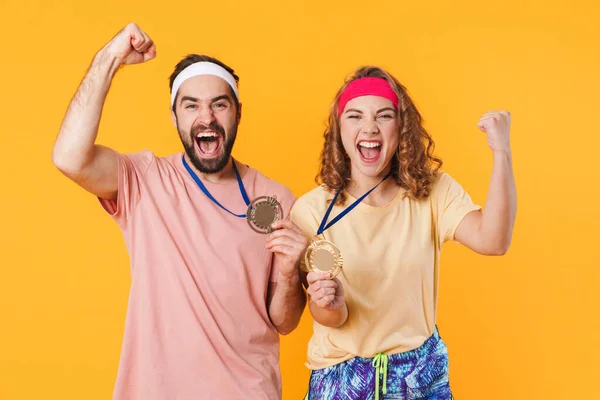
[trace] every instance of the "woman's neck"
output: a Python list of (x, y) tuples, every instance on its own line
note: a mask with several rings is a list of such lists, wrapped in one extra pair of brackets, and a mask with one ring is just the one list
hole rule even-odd
[(352, 197), (356, 198), (360, 197), (377, 185), (382, 182), (376, 189), (363, 200), (364, 203), (376, 207), (383, 207), (390, 203), (397, 195), (400, 188), (391, 176), (383, 182), (382, 181), (389, 172), (391, 168), (387, 167), (385, 171), (375, 176), (368, 176), (353, 168), (351, 175), (352, 182), (346, 185), (346, 190)]

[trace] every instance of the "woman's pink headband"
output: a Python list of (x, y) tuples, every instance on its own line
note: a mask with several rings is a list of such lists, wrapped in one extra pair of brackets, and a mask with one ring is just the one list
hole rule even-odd
[(396, 108), (398, 108), (398, 97), (389, 84), (387, 80), (375, 77), (366, 77), (364, 78), (360, 78), (350, 82), (340, 96), (338, 110), (338, 117), (341, 115), (347, 103), (352, 99), (363, 96), (371, 95), (383, 97), (392, 101)]

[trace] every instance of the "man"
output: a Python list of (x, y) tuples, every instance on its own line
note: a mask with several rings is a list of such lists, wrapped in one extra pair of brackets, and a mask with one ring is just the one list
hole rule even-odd
[(171, 78), (172, 119), (185, 149), (184, 153), (158, 158), (148, 151), (124, 155), (95, 143), (102, 110), (112, 79), (121, 66), (146, 62), (157, 56), (154, 43), (136, 24), (129, 24), (98, 52), (68, 109), (53, 150), (53, 160), (58, 169), (76, 183), (99, 198), (102, 205), (121, 227), (130, 256), (132, 279), (124, 339), (114, 399), (166, 400), (207, 399), (281, 399), (278, 332), (286, 335), (297, 326), (305, 304), (305, 295), (298, 276), (298, 264), (306, 246), (304, 235), (286, 218), (280, 218), (266, 236), (254, 231), (244, 219), (249, 200), (263, 196), (275, 196), (286, 217), (295, 199), (289, 190), (230, 157), (242, 113), (237, 88), (238, 78), (229, 67), (210, 57), (194, 55), (187, 57), (178, 64)]

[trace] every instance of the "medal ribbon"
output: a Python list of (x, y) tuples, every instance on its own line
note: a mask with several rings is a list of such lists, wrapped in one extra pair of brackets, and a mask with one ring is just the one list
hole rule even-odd
[(332, 226), (345, 216), (351, 211), (370, 194), (382, 183), (391, 176), (391, 171), (376, 185), (356, 200), (349, 206), (345, 209), (330, 222), (326, 224), (330, 214), (343, 187), (343, 186), (339, 188), (329, 206), (323, 218), (319, 228), (317, 232), (317, 236), (322, 234), (326, 230)]
[[(239, 218), (246, 218), (246, 214), (236, 214), (232, 212), (219, 203), (210, 193), (206, 187), (197, 175), (187, 163), (184, 156), (182, 156), (182, 160), (185, 167), (188, 172), (204, 194), (212, 201), (218, 206), (229, 213)], [(241, 178), (234, 159), (232, 157), (232, 164), (236, 177), (241, 194), (247, 206), (251, 204)]]

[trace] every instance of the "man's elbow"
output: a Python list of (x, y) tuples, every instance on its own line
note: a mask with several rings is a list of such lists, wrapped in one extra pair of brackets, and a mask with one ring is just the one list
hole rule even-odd
[(63, 172), (69, 168), (68, 158), (64, 151), (60, 151), (62, 150), (56, 145), (53, 147), (52, 154), (52, 162), (54, 166), (62, 172)]
[(297, 326), (293, 327), (276, 327), (276, 329), (280, 335), (285, 336), (289, 334), (295, 330)]
[(275, 326), (275, 327), (279, 334), (285, 336), (291, 333), (298, 327), (300, 321), (299, 317), (296, 321), (279, 326)]
[[(285, 336), (289, 334), (295, 330), (299, 326), (302, 315), (303, 315), (306, 302), (306, 298), (304, 296), (303, 300), (292, 313), (287, 315), (287, 317), (283, 318), (276, 318), (274, 319), (271, 315), (271, 320), (274, 326), (278, 333)], [(279, 320), (279, 323), (276, 322)]]
[(69, 178), (75, 181), (82, 181), (86, 175), (86, 171), (92, 162), (94, 156), (93, 152), (75, 152), (65, 148), (56, 143), (52, 152), (52, 161), (54, 166), (62, 173)]
[(82, 169), (83, 169), (83, 165), (79, 162), (66, 151), (55, 145), (52, 152), (52, 161), (54, 166), (61, 172), (66, 175), (70, 177), (74, 177), (80, 174)]

